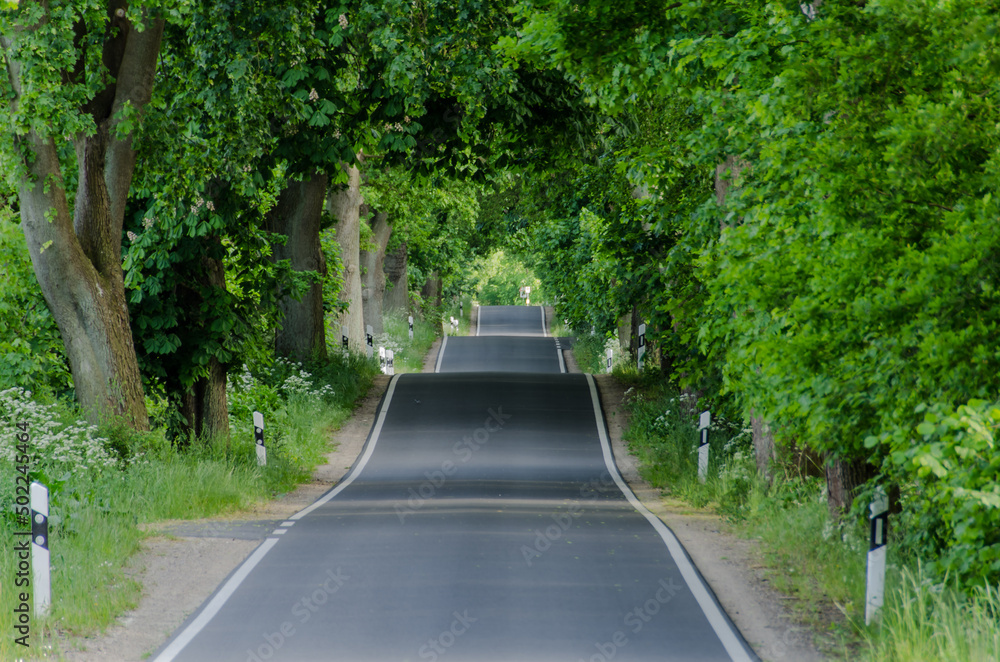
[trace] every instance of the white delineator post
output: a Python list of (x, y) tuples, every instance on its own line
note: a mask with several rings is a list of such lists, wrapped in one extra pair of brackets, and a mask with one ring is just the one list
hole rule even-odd
[(408, 330), (409, 340), (412, 341), (414, 336), (414, 320), (413, 316), (408, 316)]
[(700, 443), (698, 449), (698, 478), (701, 483), (705, 483), (707, 478), (709, 455), (709, 445), (708, 434), (711, 421), (711, 416), (710, 411), (703, 411), (700, 416), (699, 428), (700, 438)]
[(888, 524), (888, 498), (883, 488), (878, 487), (870, 507), (870, 522), (871, 526), (870, 547), (867, 558), (866, 619), (866, 625), (870, 625), (877, 619), (884, 602), (884, 593), (886, 562), (886, 540)]
[(606, 358), (607, 372), (610, 373), (612, 372), (612, 368), (613, 350), (608, 348), (606, 351)]
[(253, 414), (253, 418), (255, 441), (257, 461), (259, 466), (266, 466), (266, 448), (264, 438), (264, 420), (261, 412), (255, 411)]
[(49, 496), (48, 489), (40, 483), (32, 482), (30, 486), (31, 521), (31, 560), (33, 589), (34, 611), (36, 617), (42, 617), (48, 612), (51, 602), (50, 559), (48, 526), (49, 510)]
[(346, 354), (349, 349), (348, 334), (348, 330), (347, 326), (342, 326), (342, 349)]
[(390, 375), (394, 375), (394, 350), (386, 350), (386, 374)]
[(379, 350), (379, 357), (380, 367), (384, 375), (386, 372), (386, 351), (384, 347), (380, 345)]
[(646, 350), (645, 340), (646, 326), (645, 324), (640, 324), (638, 330), (638, 336), (637, 363), (638, 371), (641, 373), (643, 369), (644, 357)]
[(373, 328), (371, 325), (367, 325), (366, 330), (366, 350), (368, 358), (373, 358), (374, 354), (373, 333)]

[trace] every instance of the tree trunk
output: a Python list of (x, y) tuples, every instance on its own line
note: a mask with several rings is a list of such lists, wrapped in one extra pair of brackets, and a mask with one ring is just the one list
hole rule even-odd
[[(118, 137), (118, 126), (127, 105), (141, 113), (150, 98), (164, 25), (162, 20), (148, 18), (141, 33), (111, 7), (109, 13), (111, 24), (104, 41), (102, 59), (110, 72), (108, 84), (79, 108), (94, 119), (94, 132), (75, 136), (78, 171), (73, 214), (67, 206), (65, 184), (54, 137), (31, 130), (15, 139), (24, 159), (25, 172), (19, 185), (22, 225), (36, 277), (61, 333), (72, 372), (77, 398), (91, 423), (118, 419), (137, 429), (148, 429), (149, 424), (127, 308), (121, 260), (121, 243), (125, 205), (137, 158), (130, 134)], [(23, 97), (39, 91), (23, 88), (22, 63), (8, 56), (5, 66), (13, 89), (12, 110), (16, 113)], [(0, 37), (4, 48), (15, 53), (21, 32), (38, 26), (24, 26)], [(78, 72), (62, 71), (62, 80), (73, 81)], [(78, 51), (78, 66), (82, 69), (87, 53)]]
[[(322, 214), (328, 178), (325, 174), (313, 172), (300, 181), (291, 181), (280, 195), (276, 206), (269, 217), (269, 230), (287, 237), (286, 244), (274, 243), (273, 260), (289, 260), (292, 270), (298, 272), (317, 272), (321, 277), (326, 275), (326, 265), (319, 239)], [(277, 355), (301, 361), (313, 358), (326, 358), (326, 350), (322, 282), (318, 278), (298, 300), (286, 294), (278, 300), (282, 318), (275, 337), (275, 350)]]
[[(206, 374), (195, 381), (182, 395), (182, 414), (187, 421), (186, 429), (197, 437), (216, 440), (224, 440), (228, 449), (230, 440), (230, 432), (226, 388), (228, 368), (214, 356), (209, 359)], [(214, 289), (225, 290), (225, 269), (221, 260), (206, 256), (201, 258), (202, 276), (205, 284)]]
[(828, 507), (833, 518), (839, 519), (849, 512), (859, 488), (875, 476), (876, 472), (874, 467), (864, 460), (847, 460), (831, 455), (827, 455), (826, 476), (828, 492)]
[[(723, 163), (718, 165), (716, 169), (715, 180), (715, 187), (717, 203), (724, 208), (733, 194), (739, 190), (738, 183), (739, 176), (747, 166), (746, 162), (738, 157), (729, 155)], [(724, 213), (720, 219), (720, 227), (726, 227), (724, 220), (725, 216)], [(729, 176), (725, 176), (727, 171), (729, 171)]]
[(341, 300), (349, 303), (346, 312), (342, 314), (338, 326), (347, 326), (350, 346), (357, 351), (363, 351), (365, 347), (365, 332), (363, 315), (360, 258), (360, 207), (362, 203), (360, 172), (357, 167), (344, 165), (349, 177), (347, 186), (331, 192), (327, 199), (329, 210), (337, 220), (336, 234), (344, 270), (344, 284), (340, 296)]
[(633, 332), (632, 316), (631, 312), (620, 316), (618, 324), (618, 328), (619, 348), (622, 355), (629, 355), (631, 348), (631, 340)]
[(751, 411), (751, 420), (752, 436), (758, 473), (770, 483), (773, 479), (773, 468), (772, 464), (776, 457), (775, 442), (773, 433), (769, 425), (760, 417), (754, 416)]
[(421, 296), (423, 297), (425, 306), (429, 306), (440, 309), (442, 305), (442, 281), (437, 271), (433, 271), (427, 279), (421, 291)]
[(217, 440), (224, 440), (228, 449), (230, 442), (230, 433), (228, 417), (228, 405), (226, 391), (227, 371), (214, 356), (209, 362), (207, 375), (197, 380), (182, 396), (181, 413), (187, 422), (187, 430), (197, 438)]
[(386, 213), (376, 213), (371, 223), (375, 251), (360, 251), (360, 262), (363, 268), (362, 283), (363, 316), (365, 325), (371, 325), (375, 335), (383, 334), (383, 300), (386, 289), (386, 277), (384, 269), (386, 250), (392, 231), (392, 227)]
[(385, 256), (384, 267), (385, 276), (389, 285), (384, 296), (383, 306), (386, 311), (409, 310), (408, 281), (407, 244), (402, 242), (397, 250)]

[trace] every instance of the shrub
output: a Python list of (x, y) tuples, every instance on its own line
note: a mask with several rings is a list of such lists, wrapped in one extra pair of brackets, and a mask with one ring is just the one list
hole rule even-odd
[(870, 448), (882, 443), (890, 447), (889, 471), (904, 487), (904, 541), (920, 557), (931, 559), (925, 570), (939, 577), (949, 576), (968, 587), (1000, 583), (1000, 528), (996, 525), (1000, 517), (1000, 454), (996, 450), (996, 434), (1000, 426), (1000, 404), (974, 400), (956, 410), (943, 405), (921, 406), (916, 410), (925, 419), (914, 428), (897, 430), (880, 438), (871, 437), (865, 442)]

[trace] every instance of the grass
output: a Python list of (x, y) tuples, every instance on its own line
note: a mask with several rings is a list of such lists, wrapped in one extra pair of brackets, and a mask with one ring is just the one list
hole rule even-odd
[(1000, 658), (1000, 594), (996, 587), (979, 587), (970, 596), (953, 588), (929, 585), (918, 568), (905, 570), (896, 577), (893, 590), (883, 610), (881, 626), (865, 634), (864, 660), (883, 662), (937, 662), (945, 660), (959, 662), (997, 662)]
[[(36, 469), (46, 472), (51, 493), (50, 546), (52, 557), (52, 607), (45, 619), (32, 619), (31, 647), (25, 650), (13, 643), (13, 612), (18, 598), (13, 590), (0, 591), (0, 660), (54, 655), (60, 635), (88, 635), (107, 629), (121, 613), (136, 606), (142, 588), (125, 574), (128, 559), (139, 550), (144, 533), (139, 525), (160, 520), (210, 517), (233, 512), (288, 491), (308, 477), (330, 449), (329, 434), (350, 415), (355, 401), (366, 393), (377, 370), (375, 363), (358, 354), (342, 358), (338, 353), (328, 361), (304, 365), (280, 361), (269, 367), (233, 376), (229, 394), (232, 437), (229, 445), (220, 441), (196, 441), (183, 450), (167, 441), (164, 427), (149, 433), (124, 432), (120, 429), (101, 429), (99, 438), (121, 458), (119, 467), (80, 470), (41, 456), (32, 459)], [(257, 467), (250, 413), (255, 409), (264, 412), (269, 455), (267, 467)], [(4, 587), (12, 586), (17, 569), (14, 554), (0, 554), (0, 571)], [(15, 530), (21, 530), (12, 513), (6, 510), (0, 518), (0, 535), (7, 545), (13, 544)], [(14, 469), (0, 460), (0, 473), (13, 483)], [(72, 419), (70, 406), (45, 410)], [(101, 443), (81, 436), (76, 443)], [(152, 411), (162, 411), (166, 408), (152, 402)]]
[(422, 372), (424, 359), (438, 335), (436, 325), (428, 320), (414, 316), (414, 336), (413, 341), (409, 340), (407, 314), (402, 311), (387, 314), (384, 318), (384, 329), (390, 340), (399, 350), (394, 349), (394, 368), (396, 373)]
[[(471, 314), (474, 305), (478, 305), (471, 296), (463, 296), (449, 302), (443, 307), (441, 317), (444, 329), (446, 329), (447, 335), (467, 335), (474, 334), (474, 330), (471, 324)], [(450, 321), (451, 316), (455, 318), (459, 321), (458, 329), (453, 331)], [(458, 306), (460, 300), (463, 307)]]
[(796, 599), (789, 603), (795, 616), (821, 634), (821, 647), (829, 654), (844, 660), (903, 662), (1000, 662), (1000, 598), (995, 588), (977, 588), (970, 595), (953, 587), (932, 586), (922, 576), (918, 561), (902, 557), (890, 539), (886, 599), (880, 625), (870, 628), (864, 625), (867, 537), (864, 523), (836, 523), (830, 519), (822, 479), (782, 475), (781, 471), (770, 486), (757, 475), (747, 429), (716, 417), (710, 435), (712, 463), (705, 485), (697, 481), (697, 407), (656, 379), (616, 366), (615, 375), (633, 385), (626, 404), (631, 416), (626, 440), (641, 462), (641, 473), (651, 484), (695, 506), (711, 508), (725, 517), (740, 536), (758, 540), (761, 558), (772, 586)]
[(606, 357), (606, 350), (607, 340), (604, 336), (595, 334), (581, 334), (574, 338), (572, 351), (575, 359), (581, 371), (593, 374), (603, 374), (607, 372)]

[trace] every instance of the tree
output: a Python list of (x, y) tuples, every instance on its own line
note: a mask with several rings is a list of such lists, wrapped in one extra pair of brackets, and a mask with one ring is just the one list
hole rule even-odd
[(0, 31), (7, 69), (8, 125), (13, 127), (12, 145), (22, 165), (19, 188), (22, 223), (36, 276), (62, 335), (71, 366), (77, 398), (92, 422), (119, 417), (140, 430), (149, 427), (142, 386), (129, 320), (121, 262), (122, 229), (127, 198), (136, 162), (133, 133), (151, 96), (164, 27), (163, 8), (114, 0), (107, 2), (77, 2), (56, 6), (41, 2), (24, 1), (0, 14)]
[(362, 204), (361, 185), (361, 174), (356, 166), (345, 167), (348, 175), (347, 185), (332, 192), (328, 199), (329, 210), (336, 220), (336, 234), (342, 260), (344, 285), (341, 290), (341, 299), (345, 307), (341, 319), (347, 330), (347, 338), (355, 350), (362, 350), (365, 345), (365, 329), (362, 305), (361, 265), (360, 260), (360, 209)]
[(181, 407), (185, 421), (183, 435), (228, 438), (227, 373), (231, 366), (268, 360), (273, 349), (279, 293), (298, 293), (309, 289), (309, 279), (292, 272), (286, 260), (272, 260), (272, 234), (267, 231), (271, 212), (287, 179), (287, 169), (269, 157), (277, 147), (272, 121), (277, 109), (287, 105), (279, 76), (294, 60), (311, 55), (312, 40), (289, 38), (310, 33), (314, 6), (301, 3), (265, 3), (245, 0), (231, 3), (209, 3), (193, 7), (183, 22), (168, 28), (157, 90), (144, 122), (141, 146), (144, 156), (129, 209), (128, 240), (125, 264), (136, 337), (142, 348), (142, 366), (151, 385), (162, 390)]
[[(834, 0), (802, 6), (797, 3), (684, 2), (660, 7), (634, 2), (612, 7), (601, 2), (525, 1), (515, 11), (523, 22), (518, 39), (504, 42), (511, 53), (562, 68), (607, 110), (621, 112), (635, 103), (678, 100), (700, 121), (657, 142), (686, 150), (686, 162), (724, 187), (738, 175), (737, 190), (715, 201), (707, 194), (680, 223), (680, 242), (700, 295), (685, 300), (672, 283), (661, 305), (676, 321), (695, 311), (694, 335), (706, 363), (722, 373), (726, 389), (740, 396), (745, 411), (770, 422), (779, 445), (795, 440), (829, 455), (831, 508), (847, 510), (861, 480), (879, 468), (891, 475), (893, 459), (881, 443), (862, 444), (907, 428), (921, 403), (942, 401), (953, 407), (971, 397), (987, 397), (999, 365), (987, 339), (997, 324), (995, 232), (995, 90), (982, 85), (996, 68), (990, 7), (974, 2), (930, 6), (886, 0), (864, 4)], [(680, 173), (679, 162), (661, 173), (645, 165), (628, 174), (634, 182), (646, 178), (657, 198), (661, 181)]]
[[(326, 200), (327, 176), (319, 171), (304, 176), (300, 181), (291, 180), (281, 193), (276, 205), (269, 215), (269, 231), (288, 238), (285, 243), (275, 242), (273, 258), (278, 261), (287, 260), (292, 271), (320, 274), (327, 277), (327, 265), (319, 243), (322, 213)], [(276, 332), (275, 351), (279, 355), (302, 361), (312, 358), (325, 358), (326, 354), (323, 295), (321, 282), (315, 280), (301, 297), (282, 293), (279, 302), (281, 320)]]

